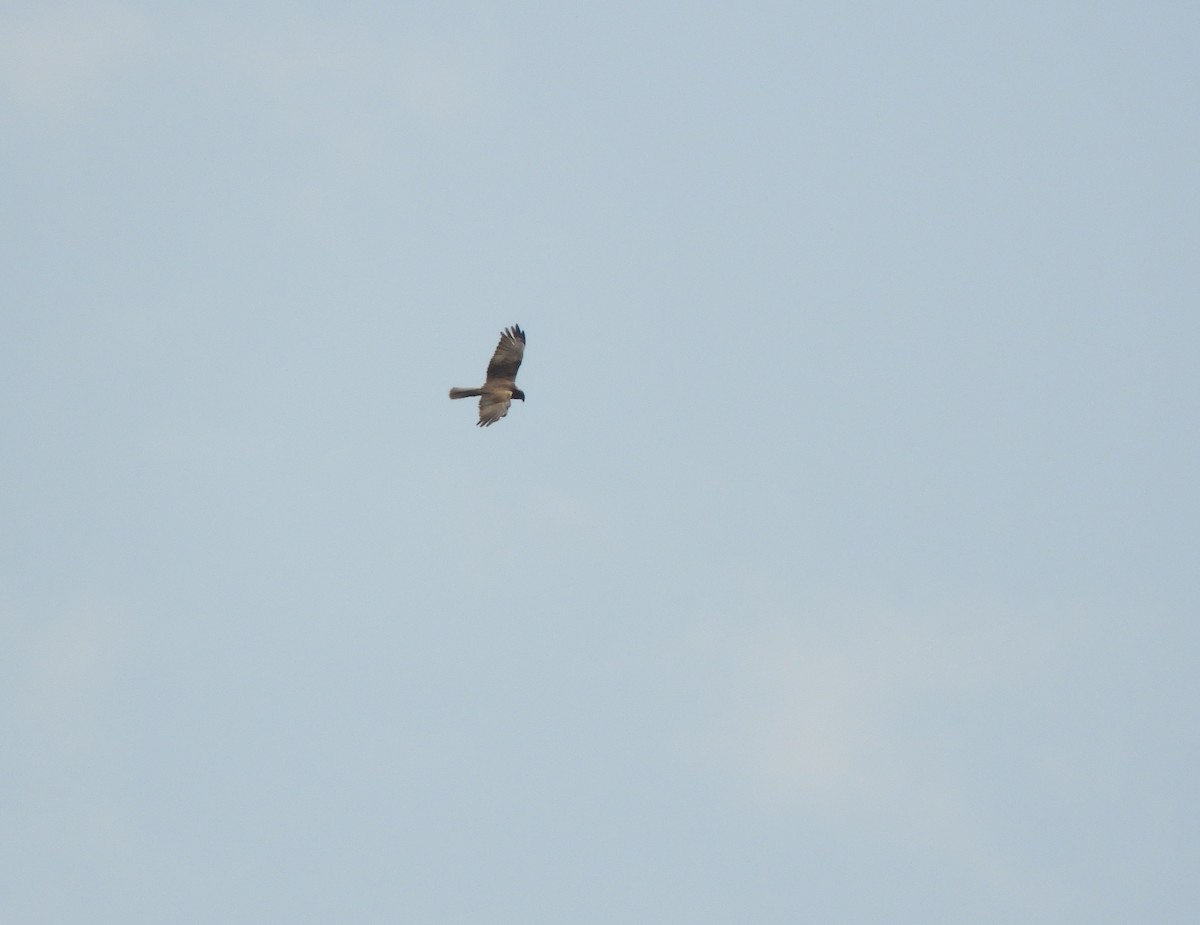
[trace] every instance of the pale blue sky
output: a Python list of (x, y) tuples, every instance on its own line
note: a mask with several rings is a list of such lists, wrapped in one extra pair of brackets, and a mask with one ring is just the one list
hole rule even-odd
[[(1200, 430), (1200, 13), (1194, 3), (645, 3), (9, 3), (0, 12), (1, 394), (0, 921), (16, 923), (938, 923), (1193, 922), (1200, 913), (1200, 681)], [(446, 389), (479, 381), (502, 326), (528, 331), (523, 403), (486, 431)]]

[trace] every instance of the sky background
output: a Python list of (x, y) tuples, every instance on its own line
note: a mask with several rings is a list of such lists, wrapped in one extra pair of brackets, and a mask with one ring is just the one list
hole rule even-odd
[[(1200, 9), (1192, 2), (339, 3), (6, 3), (0, 10), (0, 403), (0, 921), (8, 923), (922, 923), (1194, 922), (1200, 913), (1200, 479)], [(528, 331), (523, 403), (486, 431), (446, 389), (478, 384), (502, 326)]]

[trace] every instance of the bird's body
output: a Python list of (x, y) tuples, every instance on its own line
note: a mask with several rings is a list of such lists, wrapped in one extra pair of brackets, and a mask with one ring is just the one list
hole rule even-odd
[(485, 385), (474, 389), (451, 388), (449, 394), (450, 399), (480, 397), (478, 426), (488, 426), (505, 416), (513, 399), (525, 400), (525, 393), (516, 387), (515, 379), (523, 358), (526, 338), (524, 333), (517, 324), (503, 331), (498, 345), (488, 366)]

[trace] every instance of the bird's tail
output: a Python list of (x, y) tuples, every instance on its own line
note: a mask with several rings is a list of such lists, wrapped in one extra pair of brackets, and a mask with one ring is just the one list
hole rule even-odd
[(452, 399), (457, 399), (482, 396), (483, 392), (482, 389), (451, 388), (448, 396)]

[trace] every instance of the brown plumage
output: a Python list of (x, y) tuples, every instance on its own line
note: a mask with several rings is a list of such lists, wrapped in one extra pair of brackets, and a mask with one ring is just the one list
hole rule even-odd
[(488, 366), (484, 385), (473, 389), (451, 388), (448, 396), (452, 399), (480, 396), (478, 426), (489, 426), (507, 414), (512, 399), (525, 400), (525, 393), (516, 387), (515, 379), (523, 358), (526, 336), (519, 326), (515, 325), (503, 331), (498, 345)]

